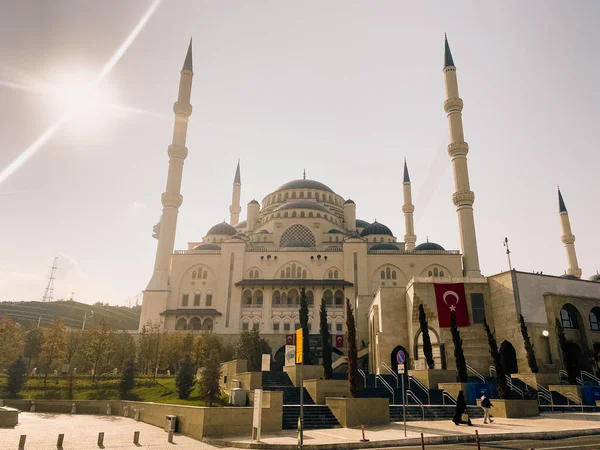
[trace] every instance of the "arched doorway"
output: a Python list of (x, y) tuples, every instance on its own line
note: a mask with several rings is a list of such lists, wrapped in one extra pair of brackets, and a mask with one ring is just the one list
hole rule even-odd
[[(392, 351), (390, 356), (391, 360), (391, 364), (390, 366), (393, 372), (397, 373), (398, 368), (397, 355), (398, 351), (401, 350), (403, 351), (406, 357), (405, 364), (404, 364), (407, 371), (410, 366), (410, 361), (409, 352), (403, 346), (397, 345)], [(382, 372), (385, 373), (385, 371)]]
[(567, 350), (566, 361), (568, 365), (572, 366), (577, 377), (579, 377), (582, 370), (589, 371), (590, 368), (587, 360), (581, 348), (577, 343), (571, 342), (567, 342)]
[(518, 373), (518, 366), (517, 362), (516, 351), (514, 347), (510, 342), (505, 340), (500, 346), (499, 350), (500, 362), (504, 369), (506, 374)]
[(282, 371), (285, 364), (285, 346), (282, 346), (275, 352), (274, 357), (274, 361), (272, 364), (271, 370), (274, 371)]
[[(439, 336), (436, 330), (428, 326), (435, 368), (436, 369), (445, 369), (445, 361), (442, 360), (442, 356)], [(421, 329), (419, 329), (416, 334), (414, 341), (413, 355), (415, 359), (415, 368), (419, 368), (421, 366), (417, 362), (422, 363), (422, 368), (427, 368), (426, 360), (423, 351), (423, 335)]]

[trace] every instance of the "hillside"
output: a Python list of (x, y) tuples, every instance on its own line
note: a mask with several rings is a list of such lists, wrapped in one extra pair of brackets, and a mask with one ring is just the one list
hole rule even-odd
[[(0, 316), (10, 317), (14, 321), (27, 328), (36, 327), (40, 319), (40, 326), (47, 327), (56, 319), (61, 319), (68, 327), (81, 329), (84, 317), (87, 311), (86, 327), (99, 322), (103, 317), (116, 330), (137, 330), (141, 307), (137, 306), (132, 308), (117, 306), (111, 306), (100, 304), (90, 305), (68, 300), (70, 301), (41, 302), (37, 301), (25, 302), (0, 302)], [(94, 312), (90, 318), (90, 311)]]

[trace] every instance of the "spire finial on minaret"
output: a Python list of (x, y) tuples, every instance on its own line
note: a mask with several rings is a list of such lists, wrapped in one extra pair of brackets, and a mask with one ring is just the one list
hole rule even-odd
[(241, 211), (241, 178), (240, 163), (240, 159), (238, 158), (236, 170), (234, 178), (231, 204), (229, 208), (230, 214), (230, 225), (234, 226), (239, 223), (239, 218)]
[(567, 209), (562, 196), (560, 189), (560, 187), (558, 187), (558, 191), (559, 209), (559, 213), (566, 212), (567, 212)]
[(566, 271), (567, 275), (573, 275), (580, 279), (582, 271), (578, 264), (575, 247), (575, 237), (572, 232), (569, 215), (566, 208), (560, 189), (558, 190), (559, 208), (559, 215), (561, 223), (561, 232), (562, 230), (561, 240), (564, 245), (567, 255), (567, 259), (568, 267)]
[(453, 58), (451, 52), (447, 38), (446, 32), (445, 34), (445, 51), (444, 60), (445, 62), (444, 67), (454, 66)]
[(410, 179), (408, 170), (407, 166), (406, 157), (404, 159), (404, 171), (403, 182), (410, 182)]
[(241, 184), (240, 165), (240, 159), (238, 158), (236, 171), (235, 174), (234, 180), (234, 184), (237, 183)]
[(190, 38), (190, 41), (188, 49), (182, 69), (183, 70), (188, 70), (193, 73), (192, 51), (192, 38)]
[(303, 173), (303, 179), (306, 179), (306, 171), (304, 168)]

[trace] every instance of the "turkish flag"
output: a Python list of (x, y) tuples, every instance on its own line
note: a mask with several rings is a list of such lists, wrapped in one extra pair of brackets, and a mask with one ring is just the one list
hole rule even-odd
[(287, 334), (286, 337), (286, 345), (294, 345), (295, 343), (295, 335), (293, 334)]
[(336, 338), (336, 348), (340, 348), (343, 347), (343, 343), (344, 339), (343, 340), (343, 335), (337, 335)]
[(462, 327), (469, 326), (470, 322), (466, 300), (466, 296), (463, 283), (454, 283), (442, 284), (434, 283), (434, 287), (436, 299), (439, 325), (440, 328), (450, 328), (451, 324), (451, 313), (455, 313), (457, 327)]

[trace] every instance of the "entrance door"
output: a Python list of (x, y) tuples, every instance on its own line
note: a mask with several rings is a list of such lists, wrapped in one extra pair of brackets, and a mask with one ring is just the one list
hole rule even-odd
[(506, 374), (518, 373), (518, 368), (515, 347), (508, 341), (503, 341), (499, 349), (500, 362), (504, 368)]

